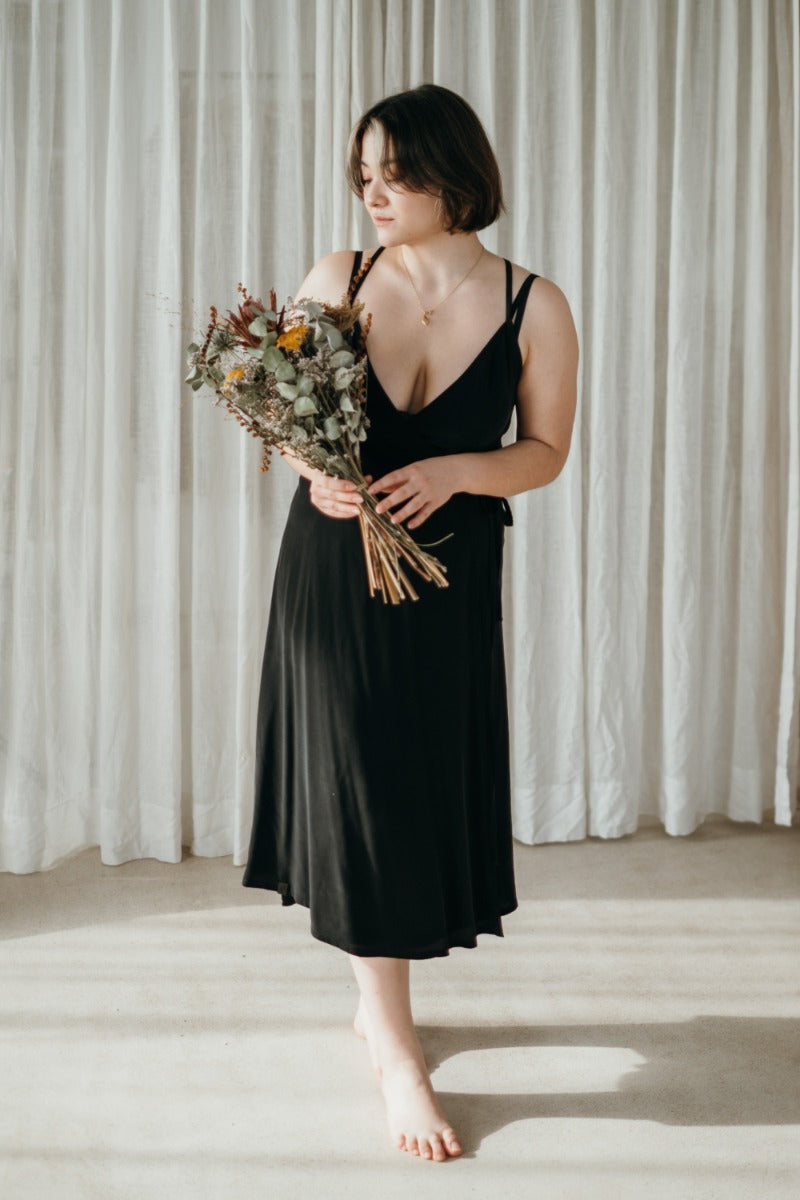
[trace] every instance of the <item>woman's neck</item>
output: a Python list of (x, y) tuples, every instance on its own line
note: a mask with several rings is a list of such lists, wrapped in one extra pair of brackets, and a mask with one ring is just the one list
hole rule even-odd
[(434, 293), (446, 288), (468, 272), (476, 263), (483, 249), (476, 233), (450, 234), (442, 231), (424, 239), (396, 247), (396, 264), (401, 271), (406, 270), (410, 273), (418, 290)]

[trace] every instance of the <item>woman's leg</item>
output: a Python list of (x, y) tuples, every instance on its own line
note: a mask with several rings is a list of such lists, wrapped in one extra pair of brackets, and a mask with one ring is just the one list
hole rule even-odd
[(410, 997), (410, 964), (408, 959), (349, 956), (361, 993), (361, 1000), (354, 1024), (356, 1031), (367, 1037), (373, 1062), (381, 1083), (391, 1135), (397, 1147), (438, 1161), (462, 1153), (459, 1140), (437, 1101), (413, 1022)]

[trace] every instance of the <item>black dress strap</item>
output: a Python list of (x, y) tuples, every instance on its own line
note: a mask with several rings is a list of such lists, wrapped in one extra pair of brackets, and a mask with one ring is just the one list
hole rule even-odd
[(362, 264), (363, 251), (359, 250), (355, 252), (347, 294), (348, 299), (351, 304), (360, 287), (376, 260), (383, 251), (384, 247), (380, 245), (373, 255)]
[(532, 283), (539, 276), (534, 273), (530, 273), (523, 282), (511, 306), (510, 317), (513, 321), (516, 334), (519, 335), (520, 329), (525, 307)]
[(357, 273), (361, 265), (363, 251), (359, 249), (355, 253), (348, 286), (348, 294), (349, 294), (354, 282)]
[[(518, 338), (525, 307), (532, 283), (538, 276), (534, 273), (529, 274), (523, 282), (513, 302), (511, 298), (512, 282), (512, 270), (510, 261), (506, 259), (506, 319), (513, 322), (513, 327)], [(507, 498), (501, 496), (497, 501), (496, 511), (503, 525), (508, 526), (513, 525), (513, 513)]]

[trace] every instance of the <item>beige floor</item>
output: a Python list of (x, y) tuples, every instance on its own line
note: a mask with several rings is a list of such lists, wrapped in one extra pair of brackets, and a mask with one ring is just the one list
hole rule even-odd
[(800, 1196), (800, 830), (735, 825), (715, 818), (689, 839), (670, 839), (651, 824), (624, 841), (516, 848), (520, 909), (505, 920), (506, 938), (481, 937), (479, 948), (412, 965), (415, 1012), (436, 1084), (468, 1152), (442, 1165), (408, 1157), (390, 1144), (366, 1049), (350, 1030), (357, 992), (345, 955), (310, 938), (305, 908), (282, 909), (275, 895), (243, 889), (230, 859), (186, 859), (177, 867), (146, 860), (108, 869), (92, 849), (44, 874), (0, 877), (0, 1192), (4, 1200), (161, 1200), (392, 1198), (530, 1197), (539, 1200), (767, 1200)]

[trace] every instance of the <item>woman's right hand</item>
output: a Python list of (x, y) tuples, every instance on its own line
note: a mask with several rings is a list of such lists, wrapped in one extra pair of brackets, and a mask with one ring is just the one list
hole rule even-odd
[[(337, 518), (351, 518), (357, 516), (364, 502), (363, 497), (352, 481), (334, 477), (312, 468), (309, 474), (311, 503), (324, 515)], [(367, 483), (372, 482), (372, 476), (366, 476)]]

